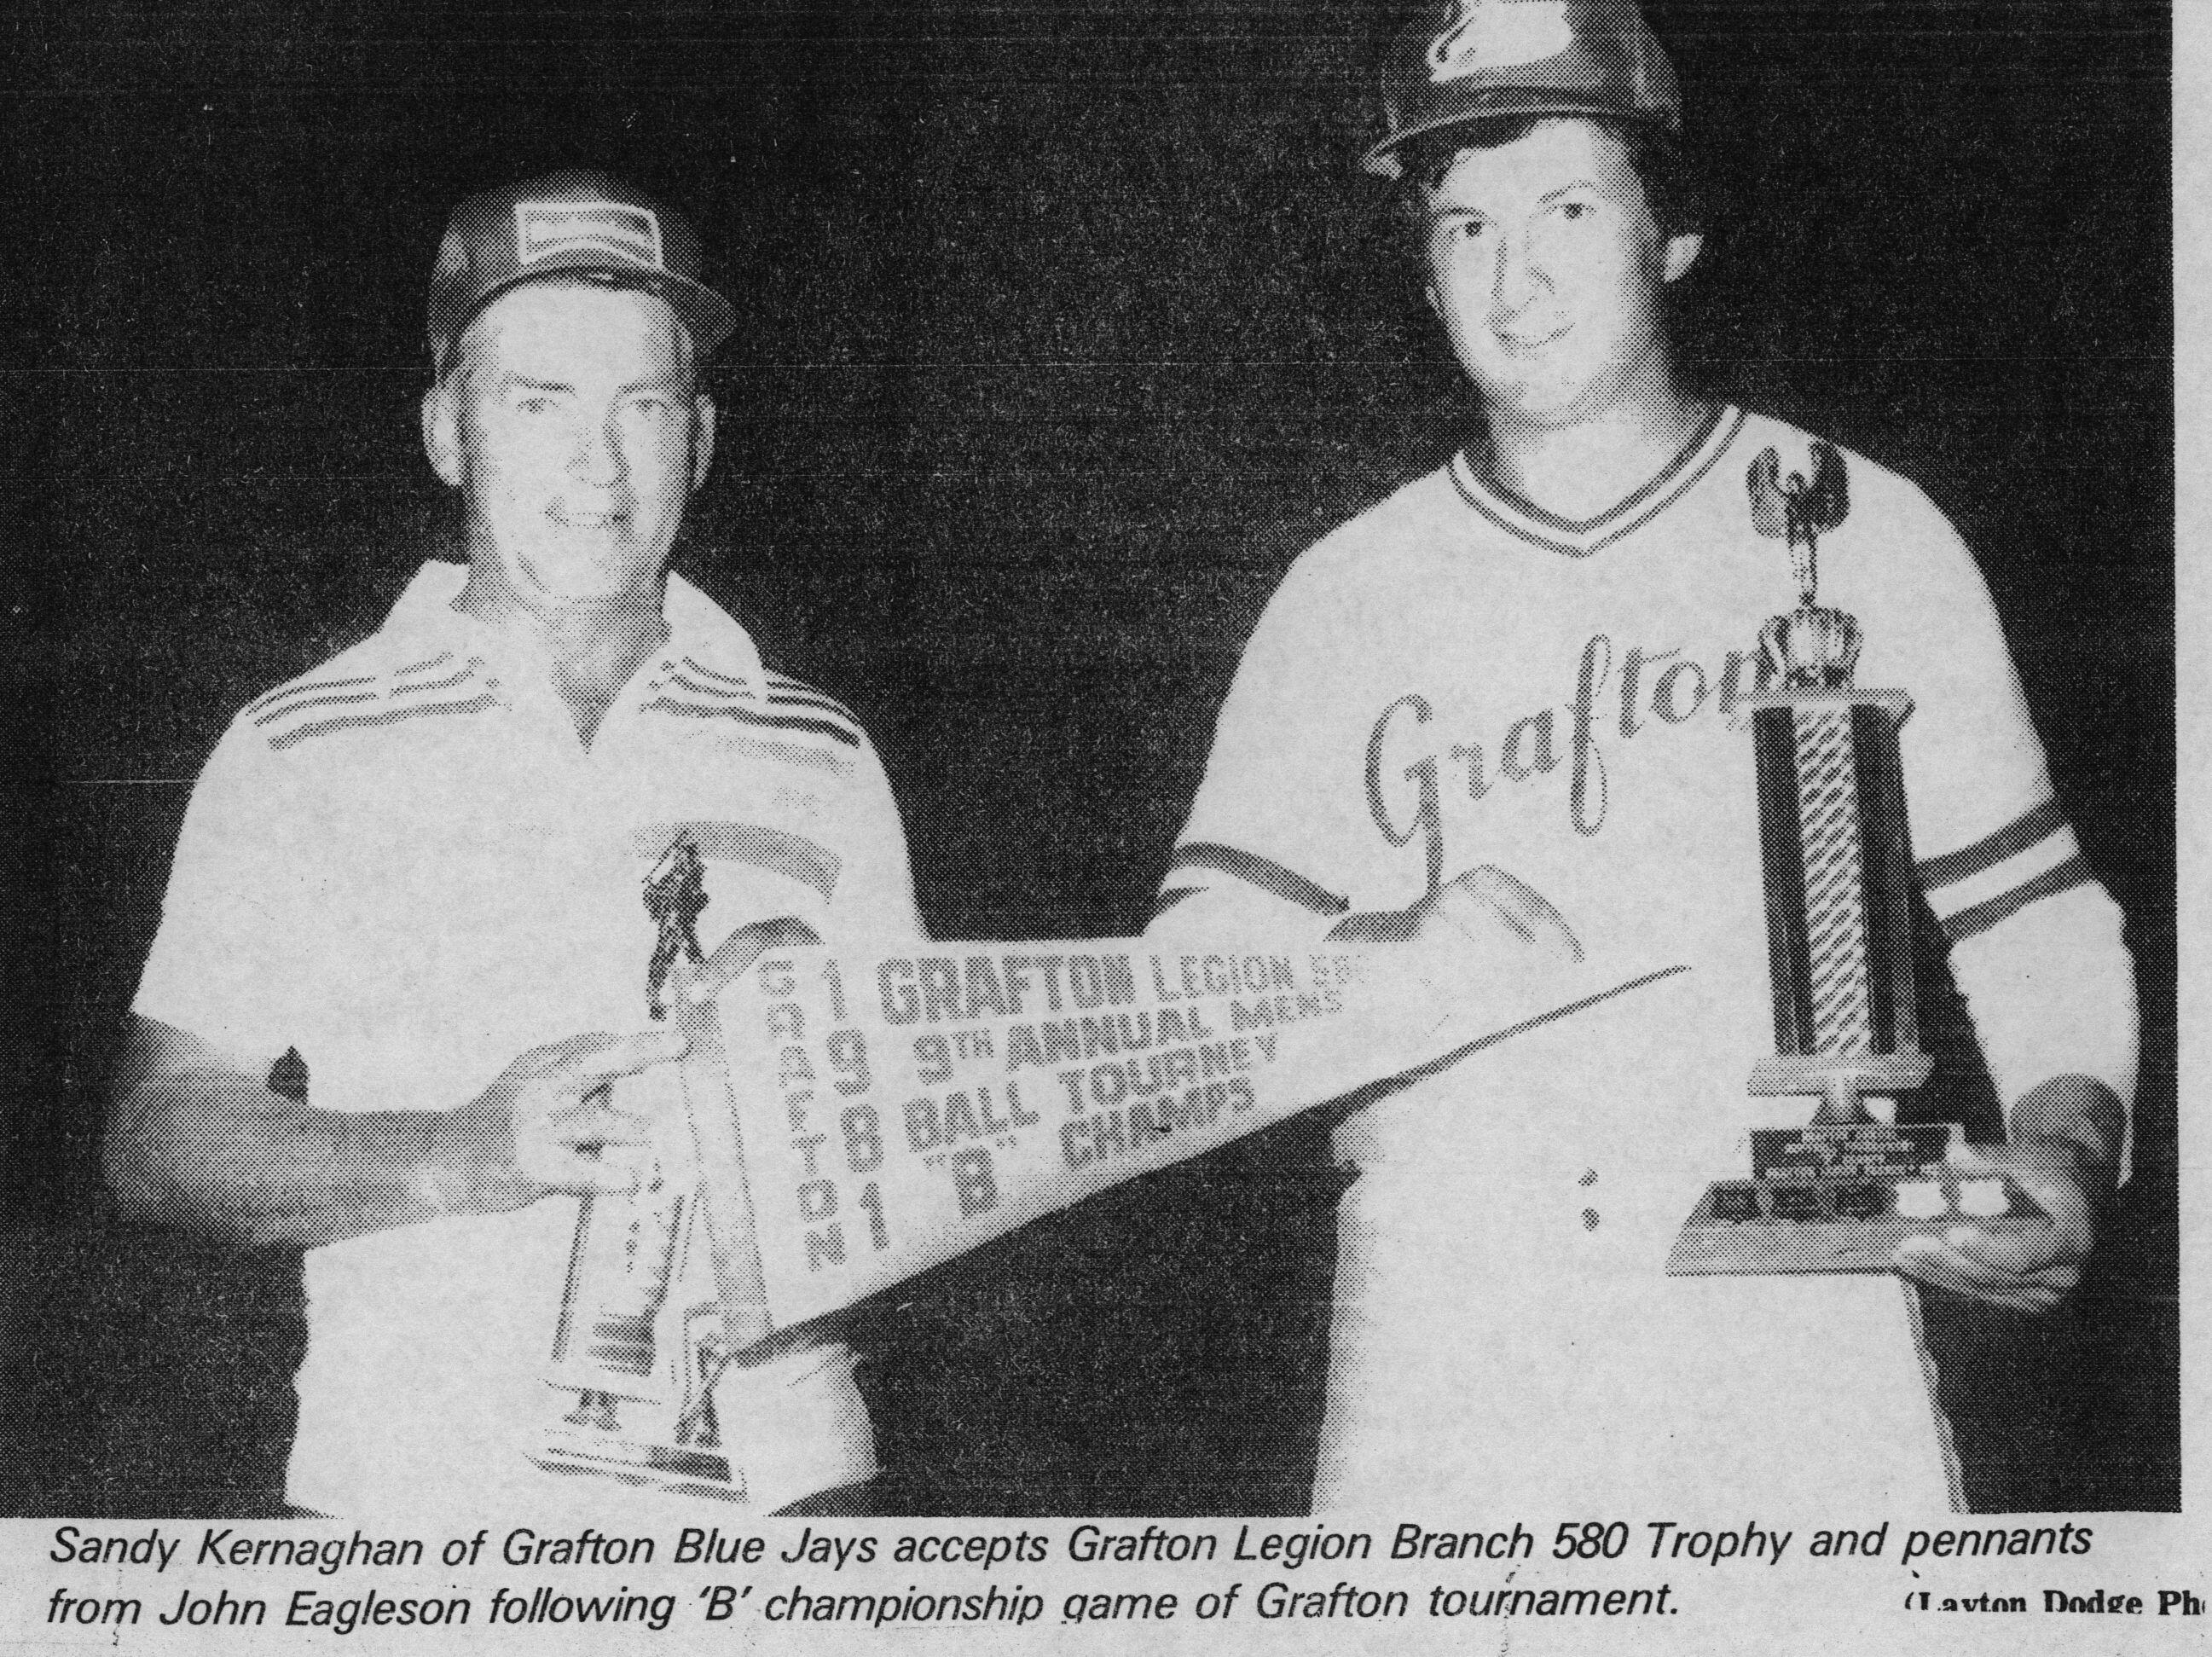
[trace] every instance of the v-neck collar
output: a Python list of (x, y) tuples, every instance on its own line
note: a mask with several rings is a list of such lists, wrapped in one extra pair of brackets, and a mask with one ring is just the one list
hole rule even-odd
[(1651, 522), (1694, 487), (1725, 454), (1747, 419), (1742, 410), (1728, 404), (1716, 409), (1706, 427), (1654, 477), (1603, 513), (1587, 520), (1573, 520), (1550, 513), (1481, 479), (1463, 449), (1454, 456), (1448, 469), (1455, 488), (1468, 505), (1497, 527), (1547, 550), (1571, 557), (1587, 557)]

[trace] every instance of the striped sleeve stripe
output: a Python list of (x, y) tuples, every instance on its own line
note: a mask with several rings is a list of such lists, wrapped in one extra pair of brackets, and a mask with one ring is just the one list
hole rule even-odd
[[(367, 689), (295, 698), (259, 714), (252, 720), (256, 727), (283, 727), (313, 708), (396, 701), (398, 698), (453, 689), (471, 681), (483, 664), (481, 658), (472, 657), (455, 671), (435, 679), (412, 678), (401, 681), (397, 676), (380, 683), (371, 679)], [(443, 656), (401, 671), (416, 675), (451, 660), (451, 652)]]
[(295, 700), (262, 713), (253, 719), (252, 722), (257, 727), (264, 726), (310, 708), (319, 707), (375, 702), (381, 699), (375, 689), (362, 689)]
[(807, 707), (834, 713), (858, 722), (857, 718), (842, 705), (830, 699), (815, 693), (804, 694), (787, 692), (771, 691), (767, 700), (771, 705)]
[(470, 679), (482, 664), (480, 659), (472, 659), (452, 674), (436, 679), (421, 680), (393, 685), (389, 694), (394, 696), (419, 694), (434, 690), (452, 688)]
[(2063, 827), (1996, 865), (1928, 893), (1929, 901), (1938, 919), (1948, 921), (1952, 916), (1998, 899), (2081, 854), (2080, 847), (2071, 827)]
[(309, 738), (338, 730), (385, 726), (406, 719), (429, 715), (471, 713), (488, 710), (499, 705), (496, 695), (488, 690), (466, 701), (419, 703), (376, 713), (337, 718), (301, 725), (279, 732), (268, 738), (271, 750), (282, 750)]
[(2030, 901), (2088, 878), (2077, 839), (2055, 800), (2046, 800), (1996, 833), (1963, 849), (1922, 862), (1916, 870), (1932, 910), (1954, 940), (1988, 929)]
[[(327, 700), (319, 694), (377, 685), (380, 678), (376, 674), (344, 678), (297, 683), (277, 689), (248, 705), (244, 713), (250, 716), (275, 715), (280, 703), (286, 704), (285, 712), (311, 705), (311, 701), (301, 699)], [(394, 671), (388, 677), (396, 681), (441, 666), (453, 660), (453, 652), (447, 650), (430, 658)], [(256, 717), (256, 724), (266, 723), (266, 719)], [(404, 687), (410, 689), (419, 688), (412, 685)]]
[[(850, 710), (814, 688), (785, 676), (772, 673), (763, 675), (768, 690), (767, 701), (770, 706), (808, 708), (833, 715), (860, 729), (862, 722)], [(726, 694), (737, 689), (750, 692), (753, 688), (745, 681), (704, 666), (688, 655), (682, 659), (682, 666), (696, 673), (703, 685)]]
[(1946, 933), (1954, 944), (1987, 931), (2034, 902), (2094, 881), (2094, 876), (2085, 859), (2077, 854), (2005, 894), (1954, 913), (1943, 922)]
[(1336, 915), (1349, 912), (1349, 902), (1294, 871), (1257, 855), (1224, 845), (1195, 841), (1178, 848), (1170, 861), (1170, 872), (1189, 868), (1209, 868), (1226, 873), (1320, 915)]
[(727, 704), (704, 705), (687, 702), (665, 696), (659, 696), (642, 705), (647, 710), (659, 709), (692, 718), (725, 718), (750, 725), (820, 734), (856, 749), (862, 744), (860, 736), (843, 725), (823, 720), (799, 718), (781, 718), (764, 715), (745, 707)]
[(1923, 890), (1931, 892), (1992, 868), (2066, 827), (2063, 810), (2055, 798), (2047, 800), (1992, 835), (1965, 848), (1922, 861), (1915, 870)]
[(376, 675), (365, 675), (343, 678), (295, 683), (282, 687), (250, 703), (245, 710), (247, 714), (257, 714), (288, 699), (313, 693), (370, 685), (375, 683)]
[(748, 688), (738, 688), (714, 683), (693, 676), (680, 667), (671, 673), (665, 683), (701, 695), (738, 701), (750, 701), (756, 700), (754, 693)]
[(810, 706), (835, 713), (857, 725), (862, 723), (852, 711), (819, 690), (799, 682), (772, 675), (768, 679), (770, 702), (780, 705)]
[(765, 705), (772, 711), (780, 711), (788, 714), (806, 713), (819, 715), (844, 724), (857, 734), (864, 732), (864, 728), (857, 717), (839, 705), (818, 699), (776, 696), (771, 695)]
[[(860, 722), (839, 703), (815, 695), (802, 695), (770, 694), (761, 705), (769, 709), (804, 710), (832, 717), (850, 725), (856, 735), (861, 731)], [(695, 695), (724, 701), (757, 703), (757, 695), (750, 687), (739, 689), (694, 677), (681, 666), (671, 674), (665, 683)]]
[(748, 689), (752, 688), (746, 679), (709, 668), (687, 654), (680, 659), (681, 665), (696, 674), (702, 679), (735, 689)]

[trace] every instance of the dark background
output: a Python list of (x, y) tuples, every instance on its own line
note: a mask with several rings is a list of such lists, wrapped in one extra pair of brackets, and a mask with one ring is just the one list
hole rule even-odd
[[(449, 522), (416, 440), (425, 280), (446, 213), (462, 193), (560, 164), (629, 173), (696, 215), (743, 320), (711, 373), (726, 434), (679, 565), (751, 625), (771, 659), (858, 708), (883, 748), (908, 826), (925, 916), (939, 937), (1085, 936), (1138, 930), (1199, 777), (1215, 710), (1260, 604), (1304, 543), (1450, 451), (1471, 412), (1373, 192), (1349, 166), (1368, 129), (1371, 65), (1408, 9), (1338, 0), (982, 5), (979, 0), (556, 9), (312, 0), (179, 11), (83, 0), (15, 7), (6, 35), (5, 421), (6, 981), (0, 1228), (14, 1447), (0, 1443), (0, 1512), (260, 1511), (278, 1499), (299, 1341), (296, 1258), (234, 1253), (116, 1221), (98, 1187), (97, 1137), (110, 1050), (149, 941), (188, 786), (236, 707), (371, 629)], [(2166, 8), (2113, 0), (1671, 0), (1651, 5), (1735, 210), (1697, 279), (1683, 332), (1694, 369), (1721, 393), (1833, 435), (1922, 482), (1980, 553), (2081, 841), (2127, 913), (2146, 1014), (2137, 1168), (2075, 1307), (2038, 1324), (1929, 1296), (1946, 1381), (1982, 1506), (2176, 1507), (2170, 111)], [(1301, 1508), (1311, 1462), (1338, 1181), (1311, 1122), (1291, 1125), (1039, 1225), (866, 1308), (857, 1331), (890, 1473), (872, 1500), (918, 1510), (1223, 1512)], [(1925, 991), (1945, 1047), (1943, 1096), (1987, 1110), (1938, 961)]]

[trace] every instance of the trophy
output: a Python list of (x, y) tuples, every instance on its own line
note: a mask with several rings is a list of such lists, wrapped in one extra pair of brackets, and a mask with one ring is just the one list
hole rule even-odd
[(682, 1068), (690, 1143), (659, 1144), (633, 1193), (587, 1196), (582, 1200), (547, 1382), (572, 1397), (572, 1405), (543, 1433), (532, 1458), (548, 1471), (611, 1477), (625, 1483), (741, 1503), (748, 1499), (744, 1472), (726, 1453), (714, 1405), (714, 1382), (771, 1333), (713, 993), (774, 944), (814, 941), (796, 921), (741, 927), (710, 959), (702, 950), (696, 928), (706, 900), (703, 864), (695, 844), (680, 838), (647, 874), (642, 898), (657, 934), (647, 970), (647, 1011), (656, 1022), (673, 1014), (693, 1046)]
[(1957, 1124), (1890, 1125), (1868, 1111), (1867, 1096), (1897, 1098), (1924, 1083), (1933, 1065), (1918, 1044), (1913, 974), (1911, 853), (1897, 733), (1912, 709), (1905, 692), (1853, 687), (1862, 636), (1852, 616), (1817, 604), (1817, 538), (1848, 513), (1844, 463), (1832, 445), (1814, 443), (1812, 480), (1795, 472), (1784, 483), (1773, 448), (1753, 462), (1749, 478), (1753, 523), (1763, 535), (1787, 539), (1801, 600), (1794, 611), (1771, 618), (1760, 633), (1762, 689), (1740, 704), (1753, 731), (1777, 1053), (1755, 1065), (1748, 1087), (1755, 1096), (1816, 1096), (1820, 1103), (1807, 1127), (1752, 1132), (1752, 1177), (1715, 1183), (1694, 1209), (1668, 1260), (1670, 1276), (1890, 1271), (1901, 1240), (1969, 1221), (1990, 1232), (2017, 1234), (2052, 1224), (2014, 1181), (1995, 1174), (1962, 1176), (1945, 1161)]

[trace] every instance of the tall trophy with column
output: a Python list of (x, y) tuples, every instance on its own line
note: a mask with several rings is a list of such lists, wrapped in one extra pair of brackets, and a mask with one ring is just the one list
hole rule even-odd
[(1845, 463), (1832, 445), (1814, 443), (1810, 475), (1781, 476), (1778, 452), (1768, 448), (1753, 463), (1748, 479), (1753, 522), (1762, 534), (1787, 542), (1800, 599), (1795, 610), (1771, 618), (1760, 632), (1763, 689), (1741, 704), (1753, 741), (1776, 1047), (1748, 1078), (1754, 1096), (1813, 1096), (1820, 1103), (1805, 1128), (1753, 1130), (1751, 1177), (1716, 1182), (1695, 1207), (1668, 1261), (1673, 1276), (1890, 1271), (1900, 1241), (1962, 1223), (2014, 1234), (2052, 1223), (2014, 1181), (1993, 1174), (1960, 1177), (1945, 1161), (1955, 1123), (1898, 1125), (1877, 1118), (1865, 1101), (1901, 1098), (1926, 1082), (1933, 1065), (1919, 1043), (1915, 998), (1911, 852), (1899, 737), (1913, 705), (1904, 690), (1860, 689), (1853, 683), (1863, 639), (1855, 617), (1818, 603), (1818, 537), (1841, 522), (1849, 508)]

